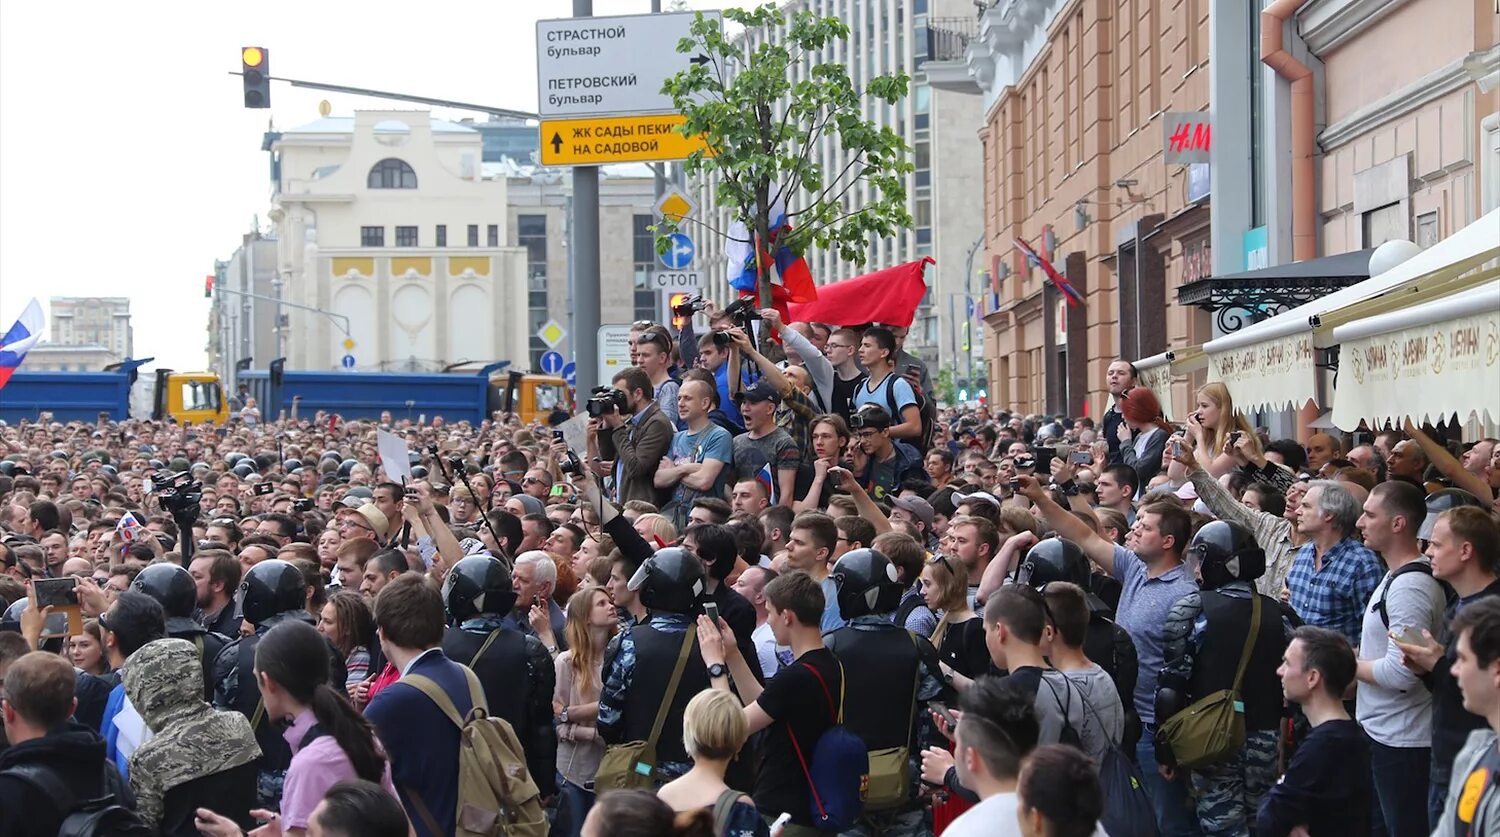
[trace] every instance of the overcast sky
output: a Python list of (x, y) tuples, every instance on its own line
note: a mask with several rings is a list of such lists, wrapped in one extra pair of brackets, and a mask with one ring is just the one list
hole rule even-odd
[[(336, 116), (360, 109), (401, 108), (399, 103), (273, 85), (271, 110), (243, 109), (238, 70), (241, 45), (267, 47), (273, 75), (535, 111), (535, 20), (572, 15), (572, 0), (518, 0), (348, 3), (269, 0), (253, 2), (0, 2), (0, 332), (8, 328), (31, 297), (70, 296), (130, 296), (137, 355), (181, 370), (204, 367), (208, 303), (201, 290), (215, 259), (229, 257), (257, 215), (265, 226), (269, 199), (268, 155), (259, 146), (270, 121), (284, 130), (318, 119), (318, 102), (327, 98)], [(650, 0), (594, 0), (596, 16), (649, 12)], [(692, 8), (718, 8), (728, 3), (690, 0)], [(439, 117), (484, 116), (438, 109)]]

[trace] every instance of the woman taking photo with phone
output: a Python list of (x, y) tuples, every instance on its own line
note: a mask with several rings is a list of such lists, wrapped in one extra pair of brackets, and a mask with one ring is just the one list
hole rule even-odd
[(1235, 467), (1236, 459), (1224, 450), (1232, 435), (1237, 443), (1241, 438), (1248, 439), (1254, 453), (1260, 453), (1259, 439), (1246, 420), (1235, 412), (1232, 398), (1226, 385), (1220, 382), (1210, 382), (1197, 392), (1195, 410), (1188, 417), (1186, 424), (1199, 460), (1207, 471), (1217, 478)]
[(578, 591), (568, 600), (564, 631), (569, 647), (556, 658), (556, 689), (553, 702), (558, 724), (557, 772), (560, 798), (556, 823), (552, 833), (561, 837), (576, 837), (594, 800), (593, 781), (605, 749), (595, 727), (605, 646), (616, 631), (618, 620), (614, 606), (604, 588), (592, 587)]

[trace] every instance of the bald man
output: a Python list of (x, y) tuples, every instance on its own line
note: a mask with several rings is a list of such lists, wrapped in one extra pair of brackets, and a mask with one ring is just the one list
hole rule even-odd
[(1306, 450), (1308, 461), (1308, 470), (1315, 473), (1319, 471), (1331, 460), (1342, 457), (1343, 453), (1342, 444), (1335, 438), (1325, 433), (1318, 433), (1311, 437), (1306, 446)]

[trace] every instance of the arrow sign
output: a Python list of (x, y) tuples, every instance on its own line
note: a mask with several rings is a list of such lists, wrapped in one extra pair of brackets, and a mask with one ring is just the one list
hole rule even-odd
[(550, 140), (550, 144), (553, 146), (554, 154), (560, 153), (563, 142), (562, 138), (559, 132), (554, 132), (554, 137)]
[(692, 58), (690, 59), (690, 63), (700, 66), (706, 65), (710, 61), (709, 57), (700, 53)]
[(562, 355), (555, 351), (548, 351), (541, 355), (539, 360), (539, 364), (543, 372), (547, 374), (556, 374), (561, 371), (564, 365), (564, 359)]
[(692, 264), (695, 253), (695, 248), (690, 238), (684, 234), (679, 232), (669, 235), (669, 245), (667, 251), (658, 257), (663, 265), (672, 270), (684, 270)]
[(576, 386), (576, 363), (571, 361), (562, 366), (561, 374), (565, 381), (570, 386)]

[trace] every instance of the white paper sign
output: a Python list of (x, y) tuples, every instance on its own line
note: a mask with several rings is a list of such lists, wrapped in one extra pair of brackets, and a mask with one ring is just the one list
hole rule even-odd
[(403, 438), (383, 430), (377, 430), (377, 447), (382, 466), (389, 481), (404, 483), (412, 478), (408, 444)]

